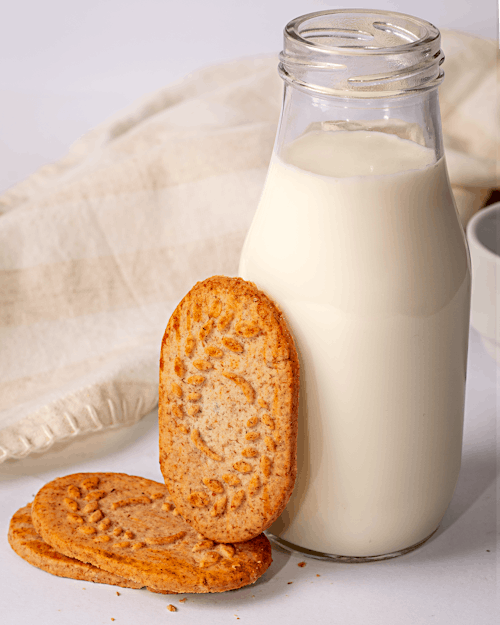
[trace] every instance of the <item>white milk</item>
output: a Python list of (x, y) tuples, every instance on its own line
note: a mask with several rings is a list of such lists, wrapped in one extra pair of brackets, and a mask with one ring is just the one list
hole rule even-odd
[(287, 147), (283, 161), (274, 155), (263, 194), (242, 253), (239, 275), (254, 282), (279, 304), (291, 325), (301, 361), (301, 398), (299, 424), (298, 475), (294, 492), (286, 510), (270, 530), (295, 545), (325, 553), (350, 556), (383, 555), (409, 547), (428, 537), (438, 527), (455, 489), (461, 458), (470, 279), (464, 236), (458, 221), (443, 159), (435, 162), (434, 151), (393, 135), (369, 131), (309, 132)]

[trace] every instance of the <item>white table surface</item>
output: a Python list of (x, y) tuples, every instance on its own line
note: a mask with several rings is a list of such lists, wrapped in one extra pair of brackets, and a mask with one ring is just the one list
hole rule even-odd
[[(170, 619), (178, 625), (191, 624), (222, 625), (236, 622), (237, 616), (242, 623), (276, 624), (405, 625), (498, 625), (500, 615), (497, 584), (498, 564), (496, 552), (497, 470), (496, 415), (500, 400), (500, 369), (484, 350), (474, 330), (470, 338), (463, 459), (462, 467), (455, 495), (438, 531), (426, 544), (414, 552), (389, 561), (365, 564), (332, 563), (301, 557), (273, 548), (273, 563), (261, 579), (247, 588), (220, 594), (163, 596), (143, 590), (133, 590), (54, 577), (27, 564), (11, 550), (5, 538), (11, 514), (30, 501), (43, 484), (58, 476), (81, 471), (120, 471), (162, 481), (158, 463), (158, 431), (156, 410), (132, 428), (123, 430), (97, 450), (71, 446), (35, 460), (0, 466), (0, 622), (4, 625), (56, 625), (61, 624), (82, 625), (111, 623), (113, 617), (117, 625), (158, 624)], [(178, 608), (177, 614), (166, 611), (170, 603)], [(306, 560), (306, 568), (296, 565)]]
[[(11, 514), (28, 502), (45, 482), (57, 476), (79, 471), (121, 471), (161, 480), (158, 463), (156, 410), (132, 428), (114, 433), (113, 438), (62, 447), (43, 457), (0, 466), (0, 624), (101, 624), (115, 619), (116, 624), (197, 623), (203, 624), (246, 623), (332, 623), (346, 625), (397, 625), (418, 624), (489, 625), (500, 621), (497, 554), (498, 448), (497, 422), (500, 403), (500, 367), (486, 354), (475, 332), (471, 331), (468, 373), (463, 463), (455, 495), (437, 534), (419, 550), (394, 560), (370, 564), (348, 565), (306, 559), (306, 568), (296, 566), (303, 558), (273, 549), (274, 564), (254, 586), (220, 595), (161, 596), (142, 590), (117, 589), (109, 586), (56, 578), (29, 565), (10, 550), (5, 538)], [(0, 192), (39, 167), (60, 157), (78, 136), (146, 92), (157, 89), (199, 67), (227, 59), (280, 50), (282, 28), (289, 19), (304, 13), (336, 6), (321, 0), (254, 0), (250, 2), (227, 0), (172, 2), (165, 0), (88, 0), (84, 2), (17, 0), (2, 9), (3, 30), (0, 40)], [(496, 0), (362, 1), (363, 6), (413, 13), (443, 27), (495, 38), (497, 31)], [(179, 608), (175, 614), (166, 610), (170, 602)], [(347, 0), (342, 5), (354, 7), (359, 3)]]

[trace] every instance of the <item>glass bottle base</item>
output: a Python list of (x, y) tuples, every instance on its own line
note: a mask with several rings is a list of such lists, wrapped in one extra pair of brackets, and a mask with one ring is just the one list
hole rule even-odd
[(401, 550), (385, 554), (369, 556), (362, 556), (358, 557), (329, 554), (318, 552), (301, 547), (287, 541), (271, 533), (265, 532), (271, 542), (287, 550), (313, 558), (338, 562), (351, 563), (359, 563), (379, 561), (395, 558), (413, 551), (422, 545), (434, 535), (439, 528), (439, 525), (429, 536), (415, 544)]

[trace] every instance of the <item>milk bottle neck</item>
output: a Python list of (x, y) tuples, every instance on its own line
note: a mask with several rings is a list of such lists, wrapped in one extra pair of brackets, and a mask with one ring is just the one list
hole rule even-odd
[(284, 145), (309, 131), (364, 130), (391, 133), (433, 149), (438, 160), (443, 152), (437, 88), (443, 79), (442, 65), (444, 58), (440, 45), (440, 34), (437, 28), (427, 21), (406, 14), (368, 9), (338, 9), (308, 14), (292, 20), (284, 29), (283, 51), (280, 55), (279, 72), (285, 83), (285, 93), (280, 128), (275, 149), (279, 154)]
[(304, 134), (321, 131), (327, 132), (364, 130), (392, 134), (434, 150), (436, 160), (440, 159), (444, 153), (441, 128), (438, 93), (437, 87), (420, 92), (395, 97), (379, 98), (348, 98), (326, 95), (300, 88), (290, 83), (285, 83), (284, 97), (279, 128), (274, 149), (276, 155), (281, 156), (286, 146)]

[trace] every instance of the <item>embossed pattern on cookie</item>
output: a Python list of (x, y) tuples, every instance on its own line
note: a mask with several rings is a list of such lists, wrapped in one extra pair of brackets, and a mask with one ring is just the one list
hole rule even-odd
[[(282, 511), (292, 492), (296, 471), (296, 451), (299, 369), (294, 343), (282, 314), (273, 302), (252, 284), (241, 279), (216, 276), (196, 285), (179, 304), (169, 321), (163, 338), (160, 365), (159, 415), (160, 429), (160, 466), (178, 513), (207, 538), (221, 542), (239, 542), (257, 536), (273, 522)], [(181, 389), (172, 394), (171, 388), (174, 383)], [(184, 368), (179, 376), (179, 359)]]
[[(271, 550), (268, 539), (262, 535), (229, 549), (217, 542), (206, 539), (200, 540), (199, 533), (183, 521), (171, 499), (166, 486), (146, 479), (122, 474), (76, 474), (57, 479), (43, 487), (36, 496), (33, 505), (33, 524), (40, 535), (52, 548), (68, 557), (87, 562), (110, 574), (131, 580), (133, 585), (146, 586), (156, 592), (218, 592), (240, 587), (253, 582), (266, 570), (271, 561)], [(206, 508), (209, 514), (221, 515), (228, 505), (222, 482), (207, 477), (206, 483), (212, 492), (220, 494), (214, 502), (205, 490), (193, 491), (189, 496), (190, 504), (198, 508)], [(88, 491), (83, 485), (97, 479), (101, 497), (90, 502), (85, 498)], [(65, 500), (70, 491), (77, 506), (77, 512), (69, 512)]]
[[(8, 539), (12, 548), (19, 556), (32, 565), (56, 576), (93, 582), (109, 584), (127, 588), (141, 588), (143, 584), (128, 580), (76, 559), (65, 556), (58, 552), (48, 545), (36, 531), (32, 521), (30, 503), (13, 514), (9, 527)], [(68, 494), (77, 499), (81, 498), (80, 494), (74, 486), (68, 489)]]

